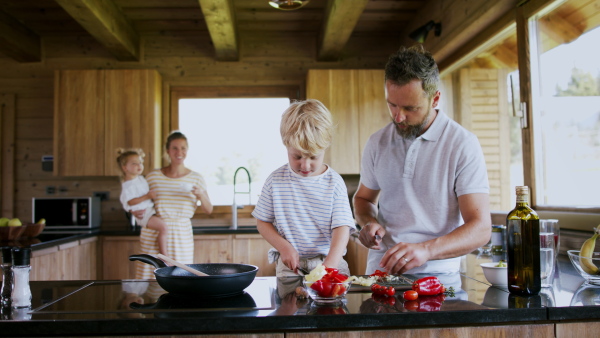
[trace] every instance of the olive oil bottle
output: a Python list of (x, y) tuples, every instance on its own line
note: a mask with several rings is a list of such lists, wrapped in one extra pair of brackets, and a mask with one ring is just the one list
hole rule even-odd
[(539, 218), (535, 211), (529, 207), (529, 188), (526, 186), (516, 186), (516, 206), (507, 216), (507, 258), (508, 288), (510, 293), (521, 296), (537, 295), (541, 289), (540, 264), (540, 249)]

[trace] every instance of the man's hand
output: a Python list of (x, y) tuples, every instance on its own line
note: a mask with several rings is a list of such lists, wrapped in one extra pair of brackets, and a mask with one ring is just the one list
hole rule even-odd
[(359, 234), (359, 239), (362, 244), (366, 247), (370, 249), (379, 250), (381, 249), (380, 244), (382, 239), (385, 235), (386, 231), (380, 224), (373, 222), (369, 222), (362, 228)]
[(390, 274), (402, 274), (408, 270), (422, 265), (428, 261), (431, 257), (431, 253), (426, 245), (422, 243), (406, 243), (400, 242), (388, 250), (384, 255), (380, 262), (380, 267), (381, 267)]

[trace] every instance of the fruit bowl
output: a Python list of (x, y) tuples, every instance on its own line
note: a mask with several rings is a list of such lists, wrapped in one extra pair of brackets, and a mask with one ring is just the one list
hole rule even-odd
[(321, 281), (313, 282), (309, 282), (304, 279), (303, 283), (310, 297), (314, 302), (319, 303), (334, 303), (341, 302), (344, 298), (352, 284), (349, 282), (333, 283), (329, 282), (325, 283), (325, 287), (321, 288), (317, 284), (313, 287), (312, 287), (314, 283), (319, 283)]
[(5, 241), (11, 241), (20, 238), (25, 228), (24, 226), (2, 226), (4, 227), (0, 227), (0, 240)]
[(34, 223), (26, 223), (21, 226), (25, 229), (21, 235), (22, 237), (26, 237), (31, 238), (38, 236), (44, 229), (46, 224)]
[(594, 252), (590, 258), (582, 257), (579, 250), (568, 250), (567, 252), (572, 264), (579, 273), (586, 281), (587, 284), (600, 285), (600, 270), (595, 274), (590, 273), (588, 268), (583, 267), (581, 262), (587, 260), (588, 265), (593, 264), (598, 268), (600, 268), (600, 252)]
[(498, 267), (498, 262), (491, 262), (487, 263), (482, 263), (479, 265), (483, 268), (484, 275), (488, 282), (494, 285), (507, 285), (507, 276), (508, 272), (507, 271), (507, 267)]

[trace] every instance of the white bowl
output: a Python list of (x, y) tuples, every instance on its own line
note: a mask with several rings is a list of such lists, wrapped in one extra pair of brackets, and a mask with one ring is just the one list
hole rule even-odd
[(483, 268), (484, 275), (488, 282), (494, 285), (507, 285), (507, 267), (497, 267), (498, 263), (496, 262), (491, 262), (487, 263), (482, 263), (479, 265)]

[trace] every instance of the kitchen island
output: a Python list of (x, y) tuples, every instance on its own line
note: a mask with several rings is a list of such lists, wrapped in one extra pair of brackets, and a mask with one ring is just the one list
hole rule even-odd
[(491, 286), (485, 281), (478, 263), (491, 261), (493, 257), (474, 253), (464, 257), (461, 274), (438, 276), (446, 286), (453, 286), (455, 293), (444, 298), (421, 299), (421, 304), (415, 306), (404, 301), (400, 291), (392, 298), (385, 299), (373, 298), (370, 292), (358, 287), (350, 290), (342, 304), (322, 306), (306, 299), (296, 299), (294, 289), (302, 281), (298, 278), (257, 277), (242, 295), (216, 299), (198, 299), (174, 296), (167, 293), (154, 281), (130, 280), (108, 281), (31, 281), (33, 297), (32, 308), (19, 311), (3, 311), (0, 327), (3, 336), (125, 336), (192, 335), (209, 334), (220, 335), (254, 334), (282, 337), (286, 335), (310, 336), (328, 332), (346, 335), (351, 332), (359, 332), (364, 336), (379, 336), (392, 332), (396, 336), (412, 334), (419, 329), (419, 334), (441, 336), (514, 336), (564, 337), (571, 336), (596, 336), (600, 325), (600, 287), (586, 286), (565, 255), (559, 256), (553, 287), (544, 289), (540, 295), (528, 298), (511, 296), (503, 287)]

